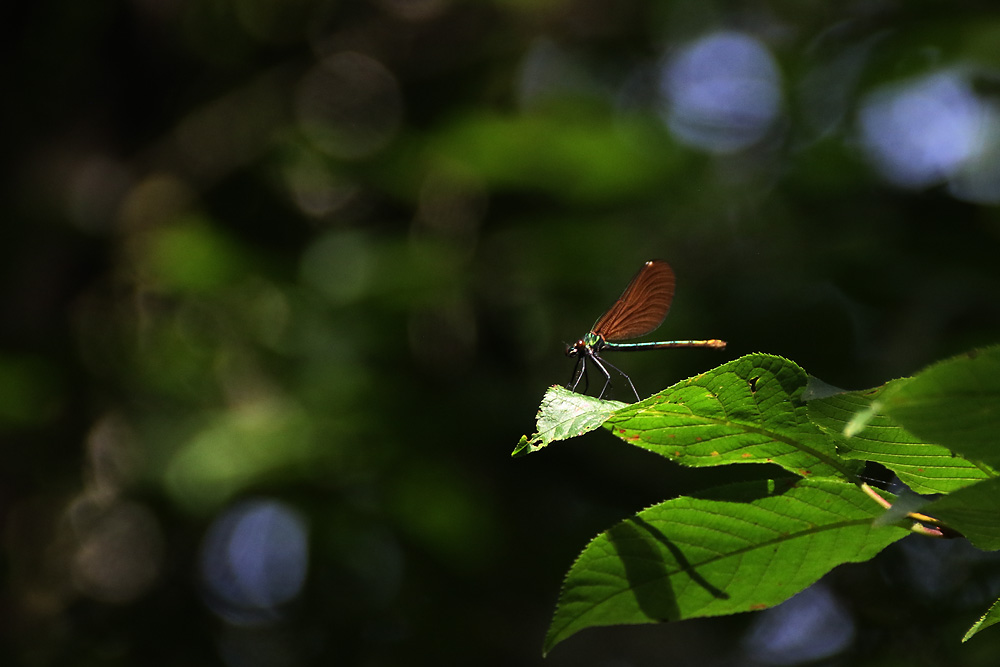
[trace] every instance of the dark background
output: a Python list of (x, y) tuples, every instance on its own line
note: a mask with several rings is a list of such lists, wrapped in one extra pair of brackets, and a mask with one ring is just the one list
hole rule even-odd
[[(658, 338), (726, 338), (727, 351), (683, 350), (616, 356), (644, 396), (743, 353), (785, 355), (828, 383), (849, 389), (873, 386), (1000, 337), (999, 14), (984, 2), (724, 2), (219, 0), (16, 3), (3, 11), (4, 150), (0, 234), (0, 573), (0, 663), (7, 665), (298, 665), (541, 664), (540, 647), (564, 574), (589, 538), (646, 505), (744, 473), (681, 469), (598, 432), (515, 461), (508, 455), (532, 422), (545, 387), (570, 377), (563, 344), (581, 336), (647, 258), (668, 259), (679, 278), (674, 307)], [(869, 563), (838, 568), (788, 615), (772, 613), (583, 632), (554, 650), (548, 665), (938, 664), (995, 665), (1000, 634), (988, 632), (961, 646), (960, 636), (998, 594), (997, 566), (964, 545), (910, 537)], [(778, 101), (764, 116), (740, 98), (682, 119), (698, 140), (670, 122), (682, 104), (658, 82), (693, 44), (720, 33), (757, 45), (766, 65), (743, 73), (740, 58), (720, 68)], [(865, 131), (880, 97), (937, 77), (953, 85), (893, 117), (887, 130)], [(871, 146), (913, 149), (887, 166)]]

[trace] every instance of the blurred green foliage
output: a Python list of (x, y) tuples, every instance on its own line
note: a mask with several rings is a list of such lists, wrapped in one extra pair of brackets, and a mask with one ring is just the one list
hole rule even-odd
[[(818, 3), (550, 2), (196, 0), (184, 3), (24, 3), (9, 10), (11, 39), (5, 43), (8, 146), (5, 152), (0, 309), (0, 507), (3, 519), (2, 664), (536, 664), (562, 573), (587, 537), (647, 504), (713, 480), (611, 445), (601, 433), (521, 462), (509, 459), (510, 443), (530, 428), (544, 387), (569, 379), (562, 344), (581, 335), (644, 259), (667, 258), (678, 272), (678, 295), (663, 331), (676, 338), (720, 337), (730, 341), (725, 357), (698, 350), (630, 357), (627, 369), (643, 395), (747, 352), (785, 355), (835, 386), (870, 387), (997, 337), (1000, 328), (999, 209), (954, 198), (944, 186), (908, 191), (883, 182), (858, 149), (855, 112), (862, 95), (885, 82), (946, 65), (997, 68), (996, 15), (980, 3), (827, 5)], [(712, 155), (679, 145), (661, 121), (650, 76), (679, 45), (719, 27), (740, 28), (765, 42), (783, 71), (784, 114), (762, 141), (738, 154)], [(916, 659), (959, 665), (991, 664), (998, 640), (986, 632), (960, 651), (956, 642), (987, 595), (972, 584), (986, 563), (956, 557), (936, 588), (916, 587), (906, 540), (875, 561), (829, 578), (859, 624), (851, 665)], [(307, 518), (310, 568), (302, 595), (268, 622), (247, 627), (213, 611), (197, 565), (204, 531), (233, 502), (254, 497), (281, 499)], [(633, 664), (737, 662), (750, 617), (643, 630), (612, 629), (577, 638), (548, 657), (548, 665), (627, 661)], [(125, 576), (136, 560), (148, 562), (148, 572)]]

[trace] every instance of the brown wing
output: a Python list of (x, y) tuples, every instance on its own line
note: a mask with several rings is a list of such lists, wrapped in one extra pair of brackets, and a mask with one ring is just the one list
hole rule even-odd
[(675, 282), (673, 271), (664, 260), (652, 260), (645, 263), (626, 288), (619, 298), (604, 315), (599, 318), (592, 329), (594, 333), (601, 335), (610, 342), (630, 339), (644, 335), (656, 329), (663, 321), (670, 307), (674, 292)]

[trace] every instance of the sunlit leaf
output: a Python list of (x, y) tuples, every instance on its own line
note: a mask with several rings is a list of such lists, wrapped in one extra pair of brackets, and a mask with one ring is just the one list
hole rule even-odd
[(841, 393), (808, 402), (808, 415), (821, 429), (842, 440), (839, 447), (840, 454), (845, 458), (878, 462), (894, 472), (905, 484), (918, 493), (947, 493), (988, 478), (989, 473), (973, 462), (956, 455), (948, 448), (922, 440), (905, 429), (882, 409), (885, 398), (907, 384), (910, 379), (902, 379), (868, 390)]
[(606, 427), (623, 440), (689, 466), (713, 466), (734, 463), (773, 463), (804, 477), (832, 477), (852, 478), (857, 467), (838, 458), (834, 440), (809, 421), (806, 405), (800, 399), (808, 377), (796, 364), (776, 356), (754, 353), (679, 383), (641, 402), (620, 410), (609, 418)]
[(552, 442), (578, 436), (598, 428), (603, 424), (610, 414), (626, 405), (622, 402), (601, 400), (582, 394), (573, 392), (561, 386), (553, 386), (548, 389), (542, 401), (537, 417), (537, 432), (530, 440), (526, 435), (522, 437), (511, 456), (516, 456), (533, 452), (546, 446)]
[(546, 651), (578, 631), (594, 626), (661, 622), (758, 610), (776, 605), (812, 583), (840, 563), (865, 561), (909, 532), (902, 527), (874, 525), (883, 510), (854, 485), (830, 480), (802, 480), (783, 488), (757, 486), (757, 492), (740, 500), (681, 497), (652, 507), (602, 533), (588, 545), (568, 573), (545, 644)]
[(990, 608), (967, 632), (962, 639), (963, 643), (967, 641), (980, 631), (1000, 622), (1000, 598), (992, 604)]

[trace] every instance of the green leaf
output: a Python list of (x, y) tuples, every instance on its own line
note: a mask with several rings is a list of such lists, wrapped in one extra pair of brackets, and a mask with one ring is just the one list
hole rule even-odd
[(313, 464), (320, 453), (313, 436), (313, 422), (298, 405), (276, 402), (258, 405), (252, 410), (236, 410), (221, 412), (174, 452), (163, 473), (165, 488), (177, 503), (192, 512), (216, 511), (222, 504), (256, 484), (270, 482)]
[(594, 626), (662, 622), (763, 609), (780, 603), (805, 588), (840, 563), (865, 561), (909, 532), (904, 528), (873, 523), (884, 511), (854, 485), (832, 480), (802, 480), (776, 491), (774, 482), (763, 492), (739, 501), (683, 497), (657, 504), (601, 534), (588, 545), (568, 573), (545, 643), (545, 652), (578, 631)]
[(1000, 479), (995, 478), (957, 491), (949, 495), (938, 499), (922, 511), (943, 521), (947, 526), (960, 532), (977, 548), (988, 551), (1000, 551)]
[(603, 113), (594, 114), (584, 111), (572, 114), (520, 114), (516, 115), (476, 114), (454, 122), (434, 143), (434, 153), (446, 157), (448, 163), (465, 165), (485, 181), (497, 187), (546, 191), (557, 197), (586, 202), (608, 201), (660, 187), (664, 177), (681, 166), (680, 155), (654, 126), (637, 119), (620, 118), (613, 122)]
[(0, 429), (10, 426), (24, 426), (44, 423), (57, 414), (62, 393), (55, 367), (49, 363), (33, 357), (0, 354)]
[(1000, 465), (1000, 345), (975, 351), (934, 365), (924, 370), (886, 398), (886, 413), (919, 438), (942, 445), (970, 459), (981, 461), (995, 467)]
[(905, 429), (883, 410), (884, 400), (912, 380), (900, 379), (870, 390), (845, 392), (808, 402), (808, 413), (811, 420), (823, 430), (842, 440), (838, 450), (844, 458), (878, 462), (894, 472), (902, 482), (918, 493), (948, 493), (990, 477), (989, 473), (973, 462), (956, 455), (948, 448), (922, 440)]
[(548, 388), (544, 396), (537, 417), (537, 433), (530, 439), (523, 435), (511, 456), (518, 456), (534, 452), (546, 446), (552, 442), (578, 436), (598, 428), (603, 424), (609, 415), (628, 404), (615, 401), (605, 401), (574, 392), (559, 385)]
[(978, 632), (999, 622), (1000, 622), (1000, 599), (998, 599), (982, 617), (974, 624), (970, 628), (962, 639), (963, 643), (967, 641)]
[(172, 225), (159, 228), (151, 236), (149, 243), (148, 269), (153, 280), (164, 289), (182, 292), (201, 292), (210, 291), (232, 282), (245, 273), (247, 266), (245, 251), (233, 240), (214, 226), (210, 220), (195, 216), (178, 220)]
[(858, 466), (837, 456), (835, 440), (820, 430), (809, 420), (807, 408), (800, 398), (808, 380), (805, 372), (794, 363), (776, 356), (753, 353), (680, 383), (641, 402), (615, 412), (604, 425), (627, 442), (654, 452), (688, 466), (713, 466), (734, 463), (774, 463), (802, 477), (836, 477), (851, 480)]

